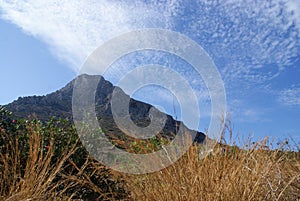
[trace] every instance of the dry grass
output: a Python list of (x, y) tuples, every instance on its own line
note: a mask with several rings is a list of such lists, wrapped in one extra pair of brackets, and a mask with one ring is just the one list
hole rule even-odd
[[(85, 160), (81, 165), (77, 164), (72, 160), (71, 156), (76, 153), (78, 142), (71, 144), (66, 144), (59, 156), (54, 156), (55, 152), (54, 137), (47, 144), (38, 125), (33, 124), (28, 128), (29, 135), (27, 151), (24, 147), (20, 148), (19, 140), (11, 137), (3, 131), (0, 132), (2, 139), (7, 144), (3, 144), (0, 150), (0, 201), (32, 201), (55, 200), (87, 200), (106, 200), (125, 199), (125, 193), (122, 187), (122, 181), (116, 177), (106, 168), (98, 162), (88, 157)], [(27, 154), (24, 161), (24, 150)]]
[(269, 150), (262, 143), (254, 145), (250, 150), (245, 150), (217, 145), (215, 152), (199, 160), (199, 146), (192, 146), (188, 153), (173, 165), (158, 172), (150, 174), (137, 176), (127, 176), (127, 180), (128, 188), (135, 200), (180, 200), (185, 201), (206, 200), (300, 200), (300, 159), (299, 152), (297, 153), (274, 151)]
[[(127, 175), (110, 171), (98, 162), (88, 157), (80, 165), (71, 160), (72, 154), (76, 153), (77, 143), (66, 145), (59, 157), (54, 159), (54, 139), (48, 141), (47, 147), (38, 126), (34, 125), (29, 128), (28, 155), (25, 161), (22, 161), (22, 152), (17, 139), (13, 139), (2, 131), (1, 136), (7, 143), (1, 148), (0, 157), (0, 200), (10, 201), (48, 200), (71, 200), (77, 198), (85, 200), (178, 200), (186, 201), (197, 200), (300, 200), (300, 152), (273, 150), (269, 149), (265, 142), (256, 143), (251, 148), (241, 149), (231, 146), (216, 145), (214, 152), (203, 158), (199, 157), (200, 145), (192, 146), (186, 154), (171, 166), (155, 173), (142, 175)], [(84, 197), (81, 193), (88, 195)]]
[(20, 200), (44, 200), (51, 199), (49, 200), (63, 199), (65, 191), (69, 187), (66, 187), (60, 191), (58, 191), (60, 186), (68, 185), (66, 180), (63, 179), (57, 180), (57, 177), (60, 173), (64, 165), (75, 151), (76, 149), (76, 144), (73, 144), (70, 149), (65, 148), (58, 159), (53, 164), (54, 146), (54, 138), (52, 138), (47, 146), (44, 144), (44, 140), (38, 126), (33, 124), (29, 129), (30, 135), (28, 141), (28, 155), (25, 161), (20, 162), (25, 149), (20, 149), (18, 139), (13, 139), (7, 134), (2, 131), (1, 136), (7, 143), (5, 146), (4, 152), (0, 153), (0, 188), (1, 186), (0, 195), (0, 199), (8, 201)]

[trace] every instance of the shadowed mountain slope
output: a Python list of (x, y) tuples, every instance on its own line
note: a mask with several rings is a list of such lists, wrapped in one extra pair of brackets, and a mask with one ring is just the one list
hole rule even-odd
[[(95, 111), (102, 129), (108, 134), (120, 136), (125, 134), (118, 127), (114, 121), (111, 109), (111, 100), (114, 90), (118, 92), (121, 100), (129, 99), (129, 110), (130, 118), (134, 123), (136, 125), (140, 127), (145, 127), (149, 125), (151, 121), (149, 113), (151, 108), (161, 114), (164, 114), (151, 106), (151, 105), (131, 98), (123, 92), (120, 88), (113, 85), (102, 77), (98, 75), (90, 75), (82, 74), (61, 89), (44, 96), (37, 96), (21, 97), (4, 107), (11, 111), (17, 118), (25, 118), (29, 116), (36, 115), (37, 118), (43, 121), (47, 120), (51, 117), (60, 118), (58, 117), (73, 119), (72, 112), (72, 98), (75, 81), (86, 82), (95, 80), (99, 80), (95, 98)], [(163, 129), (159, 132), (162, 136), (172, 138), (177, 131), (179, 126), (182, 123), (183, 132), (190, 132), (191, 130), (186, 127), (182, 122), (176, 121), (170, 115), (166, 115), (166, 121)], [(197, 132), (195, 141), (200, 142), (204, 140), (205, 136), (202, 132)]]

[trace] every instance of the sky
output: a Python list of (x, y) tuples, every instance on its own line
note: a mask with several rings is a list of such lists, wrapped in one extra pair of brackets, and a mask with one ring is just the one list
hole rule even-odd
[[(274, 0), (258, 2), (250, 0), (239, 0), (217, 1), (211, 0), (195, 1), (175, 0), (157, 1), (153, 0), (135, 1), (128, 0), (78, 1), (57, 0), (39, 1), (32, 0), (22, 1), (12, 1), (0, 0), (0, 67), (1, 71), (0, 88), (0, 104), (7, 104), (20, 97), (34, 95), (45, 95), (61, 88), (78, 75), (83, 64), (93, 51), (107, 41), (121, 34), (134, 30), (146, 28), (157, 28), (170, 30), (183, 34), (198, 43), (207, 53), (214, 62), (224, 83), (226, 94), (226, 108), (231, 120), (234, 134), (240, 139), (251, 137), (256, 140), (268, 136), (278, 139), (293, 138), (296, 142), (300, 142), (300, 10), (300, 3), (296, 0)], [(211, 106), (209, 93), (201, 77), (185, 61), (167, 53), (147, 50), (130, 54), (114, 63), (104, 77), (115, 84), (127, 73), (140, 65), (152, 63), (166, 66), (176, 71), (189, 82), (199, 99), (200, 106), (203, 123), (197, 129), (204, 132), (208, 127)], [(145, 87), (135, 93), (134, 97), (158, 106), (163, 110), (175, 116), (180, 116), (179, 104), (165, 88), (157, 87)], [(183, 120), (189, 126), (189, 120)]]

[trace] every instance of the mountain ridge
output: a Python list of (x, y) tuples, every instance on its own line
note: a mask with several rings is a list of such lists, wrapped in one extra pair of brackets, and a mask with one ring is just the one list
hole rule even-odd
[[(49, 94), (42, 96), (36, 96), (20, 97), (16, 100), (4, 106), (7, 109), (13, 113), (16, 118), (25, 118), (34, 115), (42, 121), (47, 121), (50, 117), (59, 118), (66, 118), (70, 120), (73, 120), (72, 111), (72, 102), (73, 90), (76, 80), (79, 80), (87, 82), (94, 78), (99, 79), (97, 90), (95, 97), (95, 106), (96, 114), (99, 119), (99, 123), (103, 129), (110, 134), (113, 133), (118, 136), (125, 134), (120, 130), (114, 121), (111, 109), (111, 99), (113, 91), (118, 88), (123, 97), (127, 97), (130, 99), (129, 103), (129, 113), (132, 121), (137, 125), (141, 127), (145, 127), (149, 125), (151, 121), (149, 117), (149, 110), (155, 106), (131, 98), (124, 92), (119, 87), (115, 86), (100, 75), (92, 75), (82, 74), (77, 77), (58, 90)], [(160, 133), (163, 136), (168, 136), (169, 138), (178, 131), (178, 125), (182, 124), (183, 130), (189, 132), (193, 131), (185, 126), (183, 122), (174, 120), (171, 115), (166, 114), (167, 119), (165, 125)], [(203, 142), (206, 136), (201, 132), (196, 131), (196, 135), (194, 141), (199, 142)]]

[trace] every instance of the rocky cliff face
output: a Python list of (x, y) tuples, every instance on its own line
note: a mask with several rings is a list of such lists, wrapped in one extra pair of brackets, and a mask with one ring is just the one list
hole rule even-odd
[[(82, 81), (87, 82), (92, 79), (101, 79), (99, 81), (95, 98), (95, 110), (101, 126), (108, 134), (120, 135), (124, 134), (118, 127), (114, 121), (111, 109), (111, 99), (113, 91), (116, 87), (102, 77), (97, 75), (85, 75), (84, 73), (61, 89), (45, 96), (33, 96), (21, 98), (5, 106), (9, 110), (17, 117), (22, 118), (28, 117), (30, 115), (36, 115), (38, 119), (45, 121), (51, 117), (63, 117), (72, 120), (72, 101), (73, 89), (76, 79), (80, 79)], [(119, 88), (117, 86), (117, 90), (121, 97), (120, 99), (129, 99), (129, 112), (131, 120), (140, 127), (145, 127), (149, 125), (151, 121), (149, 115), (152, 105), (132, 99)], [(164, 136), (169, 136), (170, 138), (177, 132), (178, 126), (181, 122), (175, 121), (170, 115), (166, 115), (166, 122), (160, 134)], [(203, 133), (197, 132), (196, 139), (197, 142), (202, 142), (206, 136)], [(187, 127), (183, 125), (183, 129), (188, 132), (190, 131)]]

